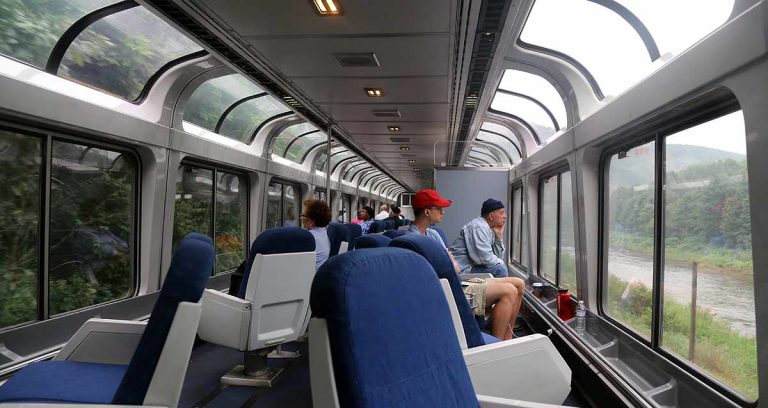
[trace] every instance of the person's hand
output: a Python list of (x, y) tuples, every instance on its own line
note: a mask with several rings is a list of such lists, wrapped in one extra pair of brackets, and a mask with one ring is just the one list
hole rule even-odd
[(492, 229), (495, 234), (497, 238), (501, 240), (503, 237), (504, 225), (498, 225), (492, 228)]

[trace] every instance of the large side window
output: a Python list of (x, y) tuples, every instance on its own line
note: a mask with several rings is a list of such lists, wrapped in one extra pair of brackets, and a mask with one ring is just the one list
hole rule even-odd
[[(138, 160), (129, 152), (71, 142), (44, 135), (34, 136), (19, 132), (0, 130), (0, 216), (3, 220), (0, 224), (0, 279), (6, 283), (0, 286), (0, 329), (32, 321), (42, 320), (54, 315), (128, 297), (132, 294), (135, 286), (135, 257), (136, 193), (138, 186)], [(48, 235), (48, 245), (43, 247), (43, 237)], [(39, 296), (48, 293), (47, 303)], [(51, 168), (47, 175), (44, 170), (48, 164)]]
[(269, 183), (268, 190), (268, 198), (266, 224), (265, 228), (269, 228), (283, 226), (300, 226), (299, 216), (301, 212), (301, 189), (296, 185), (290, 184), (274, 180)]
[(603, 185), (607, 198), (604, 224), (607, 228), (607, 277), (604, 281), (603, 302), (605, 312), (650, 340), (650, 344), (698, 372), (715, 378), (751, 401), (758, 397), (750, 210), (747, 180), (746, 143), (743, 115), (738, 111), (670, 135), (660, 135), (646, 144), (615, 153), (607, 161), (607, 182)]
[(187, 233), (197, 232), (211, 236), (215, 241), (216, 255), (213, 273), (220, 273), (233, 270), (244, 260), (247, 240), (247, 179), (245, 175), (186, 163), (180, 166), (177, 179), (175, 202), (173, 244), (174, 248)]
[(571, 171), (564, 171), (541, 179), (540, 185), (539, 244), (539, 275), (560, 287), (568, 289), (571, 293), (576, 294), (575, 248), (572, 197), (571, 190)]

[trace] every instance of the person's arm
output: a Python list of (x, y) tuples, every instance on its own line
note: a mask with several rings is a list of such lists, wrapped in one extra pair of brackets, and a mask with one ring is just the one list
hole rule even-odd
[(468, 255), (475, 265), (493, 266), (503, 262), (500, 258), (495, 255), (493, 249), (494, 237), (492, 232), (483, 228), (465, 228), (465, 238)]
[(494, 235), (493, 245), (492, 246), (494, 255), (495, 255), (499, 258), (503, 258), (504, 251), (503, 238), (504, 226), (492, 228)]

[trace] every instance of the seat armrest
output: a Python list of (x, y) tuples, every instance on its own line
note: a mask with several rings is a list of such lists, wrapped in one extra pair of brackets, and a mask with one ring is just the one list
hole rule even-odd
[(210, 289), (205, 289), (202, 300), (202, 313), (198, 329), (198, 334), (203, 340), (242, 351), (246, 350), (252, 307), (251, 302), (234, 296)]
[[(462, 351), (475, 390), (478, 394), (550, 404), (561, 404), (570, 392), (571, 371), (548, 337), (538, 334), (477, 347)], [(509, 382), (510, 376), (514, 376), (515, 381)]]
[(480, 408), (508, 408), (512, 407), (517, 408), (550, 408), (561, 407), (561, 405), (556, 405), (526, 401), (511, 399), (495, 397), (484, 395), (477, 395)]
[(493, 278), (493, 275), (489, 273), (462, 273), (458, 275), (462, 281), (464, 281), (476, 278), (486, 279), (487, 278)]
[(112, 364), (128, 364), (131, 359), (146, 326), (146, 322), (92, 318), (86, 321), (55, 357), (54, 360), (65, 360), (81, 362)]

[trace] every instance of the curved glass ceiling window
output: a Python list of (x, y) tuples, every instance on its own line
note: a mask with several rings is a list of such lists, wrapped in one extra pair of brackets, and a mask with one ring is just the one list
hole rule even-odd
[(226, 110), (235, 103), (244, 98), (264, 91), (240, 74), (233, 74), (208, 80), (197, 88), (188, 100), (184, 109), (184, 120), (214, 132), (217, 124)]
[(325, 134), (321, 132), (314, 126), (307, 122), (289, 126), (281, 131), (274, 139), (272, 145), (272, 153), (298, 163), (301, 163), (305, 153), (312, 147), (323, 141), (327, 140)]
[(475, 140), (478, 141), (492, 144), (496, 146), (501, 150), (507, 153), (512, 162), (509, 164), (515, 164), (521, 161), (520, 153), (515, 144), (511, 140), (504, 136), (480, 129), (481, 130)]
[(63, 33), (74, 23), (87, 14), (116, 2), (111, 0), (67, 0), (45, 1), (11, 0), (0, 0), (0, 32), (4, 33), (0, 37), (0, 53), (44, 70), (52, 50)]
[(490, 164), (495, 165), (503, 165), (504, 163), (500, 161), (496, 153), (489, 148), (478, 144), (474, 144), (470, 152), (470, 157), (481, 158)]
[(543, 108), (530, 100), (511, 94), (501, 92), (497, 92), (491, 104), (491, 109), (517, 117), (526, 122), (531, 127), (538, 137), (540, 141), (545, 141), (557, 132), (556, 124)]
[[(652, 66), (649, 54), (641, 38), (632, 26), (617, 13), (601, 5), (587, 0), (537, 0), (528, 18), (520, 38), (524, 42), (556, 51), (567, 55), (582, 64), (596, 80), (604, 96), (614, 96), (624, 91), (651, 72)], [(673, 28), (680, 24), (677, 20)]]
[[(331, 165), (333, 165), (337, 159), (337, 155), (338, 156), (346, 154), (340, 152), (348, 152), (347, 148), (343, 146), (336, 146), (331, 149)], [(326, 171), (326, 165), (327, 155), (323, 154), (317, 162), (316, 166), (316, 170)]]
[(515, 93), (529, 97), (544, 105), (555, 120), (557, 125), (556, 129), (564, 129), (568, 127), (567, 116), (565, 106), (562, 98), (554, 86), (547, 80), (541, 76), (518, 70), (508, 69), (503, 76), (498, 89)]
[(58, 75), (99, 89), (131, 101), (137, 100), (143, 88), (152, 75), (169, 62), (181, 57), (202, 50), (199, 46), (143, 7), (133, 8), (110, 15), (93, 23), (74, 40), (65, 54), (59, 69)]
[(222, 123), (218, 133), (222, 135), (239, 141), (244, 143), (248, 143), (256, 130), (264, 121), (276, 115), (290, 110), (284, 105), (271, 96), (263, 95), (263, 96), (248, 100), (239, 104), (227, 114)]
[(332, 156), (331, 159), (331, 168), (332, 170), (336, 168), (339, 163), (343, 160), (345, 160), (357, 156), (352, 152), (348, 150)]
[(702, 7), (703, 2), (695, 0), (677, 0), (673, 1), (655, 0), (615, 0), (628, 9), (643, 22), (653, 37), (658, 47), (663, 60), (667, 60), (683, 51), (727, 21), (733, 10), (734, 0), (720, 0), (706, 3), (706, 7)]

